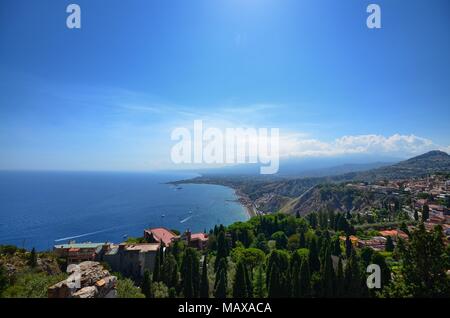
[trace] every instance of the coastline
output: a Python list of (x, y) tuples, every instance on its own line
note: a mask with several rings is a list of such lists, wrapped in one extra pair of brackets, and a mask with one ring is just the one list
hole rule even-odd
[(256, 209), (253, 204), (252, 200), (244, 193), (239, 190), (241, 189), (236, 188), (231, 185), (227, 184), (222, 184), (218, 182), (217, 183), (213, 182), (195, 182), (195, 178), (193, 179), (189, 180), (181, 180), (172, 182), (168, 182), (168, 184), (178, 185), (187, 184), (211, 184), (223, 186), (232, 189), (237, 198), (237, 201), (243, 206), (246, 211), (249, 218), (250, 219), (257, 216), (257, 212)]
[(243, 193), (238, 189), (230, 187), (231, 188), (234, 190), (235, 194), (238, 198), (239, 203), (245, 208), (250, 219), (257, 216), (257, 213), (255, 208), (251, 200), (247, 195)]

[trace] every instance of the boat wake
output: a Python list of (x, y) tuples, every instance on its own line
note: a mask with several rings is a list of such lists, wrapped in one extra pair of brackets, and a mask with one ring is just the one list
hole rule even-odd
[(184, 223), (193, 217), (192, 215), (180, 221), (180, 223)]
[(70, 240), (72, 239), (84, 237), (96, 234), (105, 232), (111, 230), (111, 227), (110, 229), (106, 229), (93, 232), (86, 233), (78, 235), (68, 237), (60, 238), (53, 241), (58, 242)]

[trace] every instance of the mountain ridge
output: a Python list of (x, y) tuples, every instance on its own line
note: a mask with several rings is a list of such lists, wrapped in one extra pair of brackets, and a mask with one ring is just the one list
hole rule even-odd
[[(340, 183), (329, 184), (323, 183), (313, 187), (299, 196), (291, 200), (280, 209), (280, 212), (289, 214), (296, 213), (304, 214), (312, 210), (332, 208), (334, 210), (342, 212), (354, 209), (358, 210), (365, 209), (373, 205), (374, 203), (378, 204), (386, 197), (351, 188), (347, 188)], [(450, 172), (450, 157), (447, 153), (440, 151), (432, 151), (400, 162), (390, 166), (370, 170), (356, 174), (353, 178), (349, 178), (348, 182), (357, 180), (364, 181), (375, 181), (385, 179), (391, 179), (386, 177), (398, 176), (401, 175), (401, 179), (407, 179), (406, 176), (413, 178), (423, 177), (432, 173), (443, 172)], [(353, 198), (358, 197), (357, 201), (348, 198)]]

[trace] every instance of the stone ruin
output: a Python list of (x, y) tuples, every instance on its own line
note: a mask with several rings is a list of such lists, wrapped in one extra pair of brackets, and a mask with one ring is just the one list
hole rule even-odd
[(48, 298), (116, 298), (117, 295), (116, 288), (117, 277), (111, 275), (108, 271), (104, 269), (102, 265), (97, 262), (88, 261), (75, 265), (71, 265), (67, 268), (68, 278), (48, 288)]

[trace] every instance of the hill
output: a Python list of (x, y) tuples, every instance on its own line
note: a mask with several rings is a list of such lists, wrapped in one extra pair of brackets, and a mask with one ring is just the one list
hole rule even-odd
[[(265, 212), (274, 212), (279, 211), (287, 213), (292, 213), (298, 205), (308, 199), (308, 202), (317, 202), (312, 206), (318, 206), (320, 200), (308, 197), (316, 193), (313, 191), (316, 186), (324, 184), (338, 184), (344, 182), (362, 181), (369, 182), (379, 180), (398, 180), (423, 177), (427, 175), (439, 172), (450, 173), (450, 157), (447, 153), (440, 151), (431, 151), (424, 154), (390, 165), (364, 171), (356, 171), (337, 175), (299, 178), (295, 177), (268, 176), (260, 175), (251, 176), (247, 175), (235, 175), (206, 173), (202, 176), (194, 179), (181, 181), (177, 183), (202, 183), (219, 184), (231, 187), (238, 190), (238, 192), (243, 194), (253, 201), (258, 209)], [(339, 195), (332, 205), (339, 210)]]
[[(374, 192), (364, 191), (350, 187), (334, 182), (326, 184), (320, 184), (303, 193), (299, 196), (291, 200), (280, 209), (281, 212), (290, 214), (295, 213), (305, 214), (311, 211), (328, 210), (332, 210), (341, 212), (352, 211), (362, 211), (380, 205), (389, 196), (381, 194), (375, 194)], [(406, 160), (390, 166), (370, 170), (353, 174), (346, 174), (339, 177), (342, 181), (362, 181), (395, 180), (424, 177), (430, 174), (440, 172), (446, 173), (450, 172), (450, 157), (447, 153), (440, 151), (432, 151), (422, 155)], [(330, 179), (336, 182), (336, 177)]]
[(426, 153), (392, 165), (353, 174), (347, 174), (347, 176), (352, 177), (349, 179), (358, 180), (369, 181), (386, 179), (389, 180), (405, 179), (422, 177), (439, 172), (450, 172), (450, 155), (442, 151), (434, 150)]

